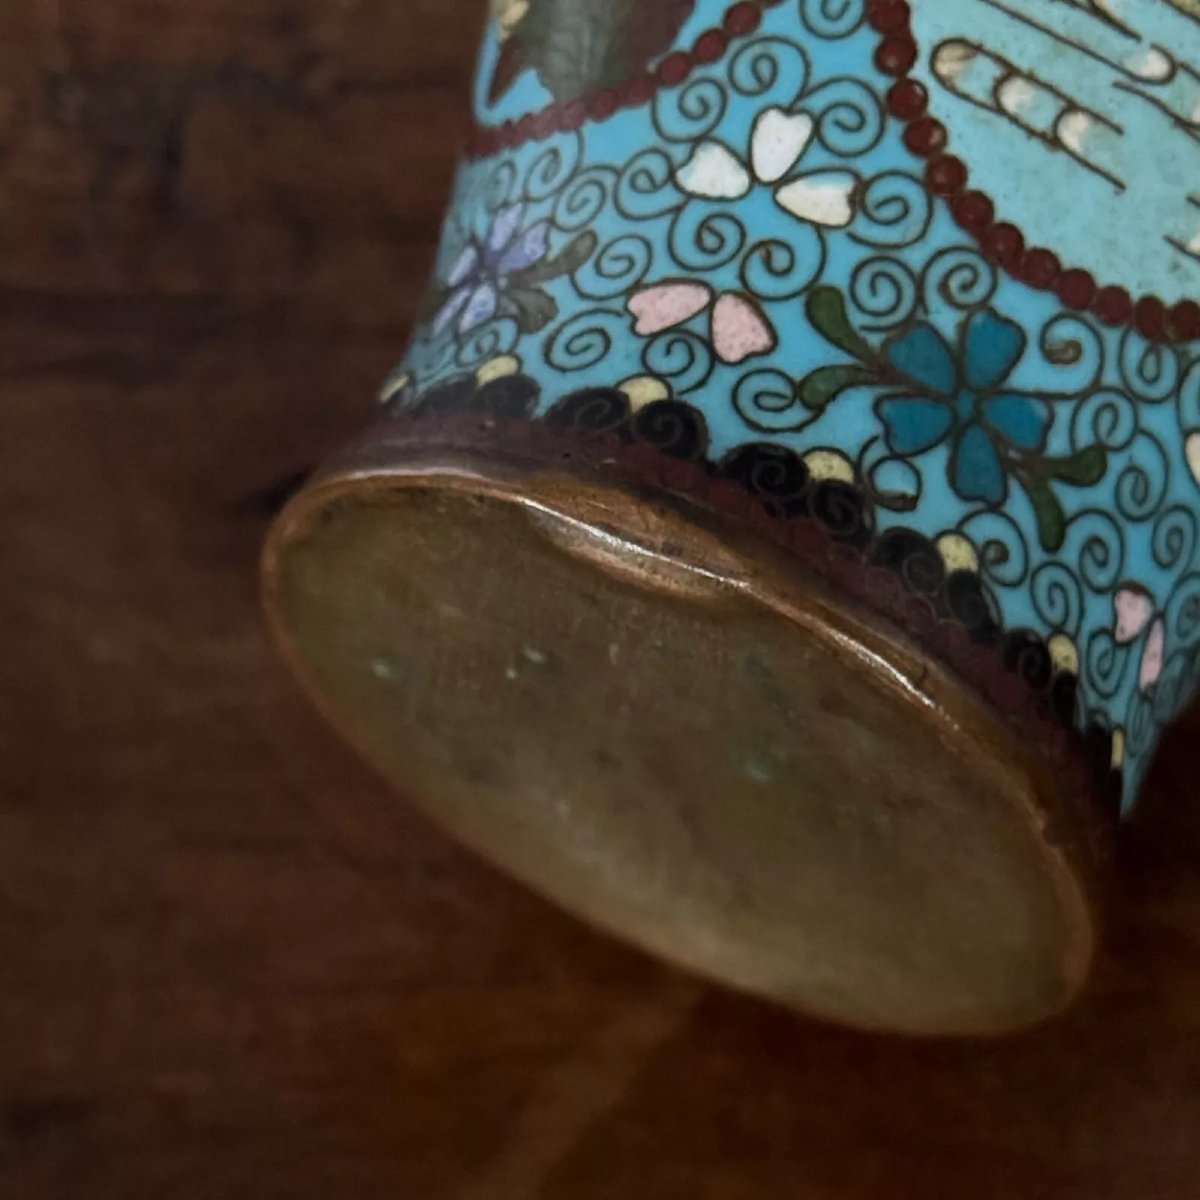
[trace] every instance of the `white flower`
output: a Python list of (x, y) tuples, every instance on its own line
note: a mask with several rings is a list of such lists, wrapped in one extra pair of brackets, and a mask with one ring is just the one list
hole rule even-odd
[(788, 179), (810, 145), (815, 131), (815, 119), (804, 111), (794, 113), (772, 106), (758, 115), (751, 134), (748, 164), (720, 140), (707, 139), (697, 144), (690, 158), (675, 173), (676, 184), (688, 195), (713, 200), (738, 200), (748, 195), (756, 184), (775, 185), (774, 197), (778, 205), (797, 219), (822, 226), (845, 227), (855, 216), (857, 177), (846, 169), (825, 169), (803, 173)]

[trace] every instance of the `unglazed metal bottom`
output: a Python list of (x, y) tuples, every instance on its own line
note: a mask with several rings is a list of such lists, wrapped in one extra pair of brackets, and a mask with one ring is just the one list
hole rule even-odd
[(286, 510), (267, 550), (267, 605), (278, 637), (298, 674), (330, 718), (403, 792), (471, 847), (581, 916), (687, 968), (811, 1013), (871, 1029), (940, 1034), (994, 1033), (1030, 1024), (1063, 1009), (1085, 982), (1096, 941), (1097, 815), (1069, 796), (1041, 753), (969, 688), (885, 622), (832, 590), (783, 552), (681, 500), (583, 477), (568, 464), (530, 466), (494, 453), (418, 448), (318, 482)]

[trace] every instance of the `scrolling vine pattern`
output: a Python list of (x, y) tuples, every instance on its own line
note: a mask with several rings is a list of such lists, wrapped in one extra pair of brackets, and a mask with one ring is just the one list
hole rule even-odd
[(428, 310), (403, 368), (408, 397), (515, 355), (545, 397), (599, 385), (618, 386), (635, 407), (668, 398), (700, 410), (716, 453), (771, 441), (802, 454), (817, 453), (866, 498), (880, 533), (904, 529), (928, 539), (957, 538), (979, 573), (989, 605), (1006, 628), (1035, 630), (1078, 675), (1077, 724), (1104, 723), (1133, 788), (1158, 732), (1186, 700), (1200, 671), (1200, 345), (1147, 340), (1132, 327), (1111, 328), (1000, 271), (929, 190), (921, 161), (905, 145), (886, 105), (890, 79), (873, 65), (878, 42), (862, 0), (794, 0), (765, 9), (757, 34), (674, 88), (658, 89), (643, 106), (463, 166)]

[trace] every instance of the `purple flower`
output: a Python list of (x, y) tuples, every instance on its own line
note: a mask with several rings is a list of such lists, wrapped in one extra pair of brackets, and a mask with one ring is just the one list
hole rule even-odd
[(473, 237), (452, 265), (445, 282), (451, 293), (434, 317), (433, 332), (436, 337), (457, 321), (459, 333), (465, 334), (495, 317), (509, 277), (533, 266), (545, 256), (548, 248), (549, 222), (542, 220), (521, 231), (526, 209), (523, 204), (515, 204), (497, 212), (485, 239), (481, 242)]

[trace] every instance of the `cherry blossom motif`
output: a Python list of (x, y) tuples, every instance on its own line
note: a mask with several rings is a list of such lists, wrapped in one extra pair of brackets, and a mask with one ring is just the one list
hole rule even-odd
[(776, 347), (776, 333), (760, 308), (744, 294), (728, 292), (719, 296), (713, 310), (712, 328), (714, 349), (723, 362), (735, 364), (752, 357), (768, 353)]
[(855, 215), (857, 177), (845, 169), (820, 169), (787, 178), (801, 161), (813, 138), (816, 122), (808, 112), (789, 112), (779, 106), (766, 109), (756, 118), (751, 135), (748, 164), (721, 141), (710, 139), (700, 142), (687, 162), (676, 171), (675, 182), (688, 195), (709, 200), (736, 200), (747, 196), (756, 184), (775, 186), (774, 197), (778, 205), (797, 219), (817, 225), (838, 228), (848, 225)]
[(1139, 688), (1145, 692), (1160, 679), (1164, 665), (1166, 630), (1162, 615), (1156, 615), (1152, 598), (1146, 590), (1136, 583), (1126, 583), (1114, 595), (1114, 638), (1118, 644), (1126, 645), (1134, 641), (1149, 628), (1142, 654), (1138, 679)]
[(1187, 438), (1185, 444), (1185, 454), (1189, 469), (1197, 483), (1200, 484), (1200, 431), (1193, 431)]
[(672, 281), (645, 288), (635, 293), (628, 302), (629, 311), (636, 317), (635, 332), (642, 336), (651, 336), (689, 320), (703, 311), (712, 303), (714, 296), (712, 288), (703, 283), (688, 281)]
[(736, 365), (751, 357), (769, 353), (778, 344), (775, 329), (764, 312), (749, 296), (739, 292), (724, 292), (718, 296), (709, 285), (696, 281), (684, 279), (663, 281), (638, 290), (628, 300), (627, 307), (635, 319), (634, 331), (641, 336), (652, 336), (685, 323), (711, 307), (711, 340), (715, 353), (725, 363)]
[(1145, 692), (1158, 681), (1162, 673), (1165, 655), (1165, 624), (1160, 616), (1152, 625), (1145, 644), (1139, 674), (1139, 688)]
[(1136, 584), (1126, 584), (1119, 589), (1114, 597), (1114, 637), (1118, 644), (1127, 644), (1133, 641), (1145, 630), (1154, 614), (1153, 602), (1148, 592)]

